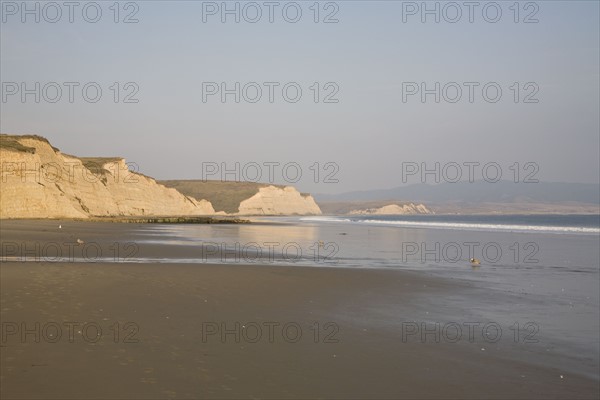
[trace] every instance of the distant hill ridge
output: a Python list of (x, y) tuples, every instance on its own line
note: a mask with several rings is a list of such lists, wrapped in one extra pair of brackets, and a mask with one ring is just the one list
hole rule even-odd
[(332, 195), (324, 194), (314, 194), (315, 199), (320, 202), (361, 201), (375, 201), (399, 199), (409, 199), (413, 202), (438, 203), (454, 202), (477, 203), (487, 202), (492, 203), (541, 203), (574, 202), (590, 204), (600, 204), (600, 186), (596, 184), (539, 182), (540, 183), (516, 183), (509, 181), (501, 181), (494, 183), (482, 181), (471, 182), (443, 183), (437, 185), (423, 184), (415, 184), (388, 189), (365, 191), (355, 191)]

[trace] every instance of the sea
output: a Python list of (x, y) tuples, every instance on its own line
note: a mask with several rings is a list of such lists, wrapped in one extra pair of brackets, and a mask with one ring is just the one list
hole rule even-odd
[[(226, 269), (236, 264), (296, 268), (365, 269), (398, 271), (389, 276), (398, 287), (399, 296), (377, 295), (377, 288), (368, 287), (369, 297), (380, 299), (374, 304), (360, 304), (361, 294), (350, 304), (340, 304), (336, 322), (342, 325), (345, 321), (354, 326), (357, 318), (380, 329), (389, 329), (401, 336), (405, 326), (439, 334), (420, 338), (426, 341), (453, 341), (459, 335), (477, 350), (554, 369), (558, 380), (579, 373), (600, 382), (600, 215), (554, 215), (470, 215), (334, 216), (254, 217), (251, 224), (143, 224), (127, 226), (127, 234), (134, 238), (140, 252), (129, 257), (110, 257), (70, 260), (80, 262), (163, 263), (167, 269), (172, 263), (217, 264)], [(48, 261), (63, 262), (60, 256)], [(479, 334), (471, 344), (472, 332)], [(414, 287), (414, 282), (423, 282), (421, 287)]]
[(169, 244), (175, 246), (203, 246), (206, 255), (199, 259), (153, 260), (159, 262), (221, 263), (225, 266), (233, 264), (262, 264), (330, 268), (391, 269), (433, 278), (456, 285), (456, 289), (432, 296), (426, 290), (412, 298), (410, 316), (405, 309), (383, 306), (370, 312), (384, 321), (393, 321), (396, 329), (399, 321), (452, 324), (476, 323), (502, 330), (504, 346), (512, 349), (511, 356), (522, 354), (524, 359), (537, 361), (544, 366), (553, 366), (559, 371), (572, 371), (597, 379), (599, 375), (600, 343), (600, 215), (479, 215), (311, 216), (254, 218), (252, 224), (230, 225), (145, 225), (139, 233), (149, 243)]

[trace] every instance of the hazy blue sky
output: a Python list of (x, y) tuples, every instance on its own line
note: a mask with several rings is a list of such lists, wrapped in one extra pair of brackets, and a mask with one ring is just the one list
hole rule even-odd
[[(469, 23), (468, 8), (459, 0), (463, 18), (454, 23), (444, 21), (455, 17), (455, 9), (440, 1), (440, 23), (431, 14), (423, 24), (420, 13), (408, 15), (420, 2), (338, 1), (331, 5), (321, 1), (319, 20), (337, 9), (338, 23), (314, 23), (313, 1), (299, 3), (303, 13), (298, 23), (289, 23), (282, 17), (283, 1), (275, 8), (274, 23), (268, 23), (268, 8), (259, 0), (263, 15), (259, 23), (235, 22), (232, 15), (222, 24), (220, 15), (202, 15), (213, 6), (206, 2), (137, 1), (132, 5), (120, 4), (119, 21), (135, 9), (138, 23), (114, 23), (113, 1), (99, 3), (103, 15), (97, 23), (87, 22), (82, 15), (83, 1), (74, 11), (74, 23), (70, 23), (66, 6), (59, 22), (35, 21), (30, 14), (24, 24), (13, 3), (2, 1), (1, 74), (3, 89), (1, 124), (2, 133), (36, 133), (46, 137), (64, 152), (84, 156), (123, 156), (138, 165), (143, 173), (162, 179), (201, 178), (203, 162), (232, 163), (297, 162), (304, 174), (296, 186), (305, 191), (329, 193), (401, 186), (402, 163), (498, 162), (509, 180), (509, 165), (534, 161), (539, 167), (538, 178), (546, 181), (599, 182), (599, 110), (599, 3), (595, 1), (552, 1), (520, 2), (517, 24), (512, 1), (498, 3), (503, 14), (497, 23), (486, 22), (482, 9), (490, 2), (479, 2)], [(232, 94), (222, 103), (218, 94), (203, 102), (203, 82), (260, 83), (264, 94), (258, 103), (235, 102)], [(7, 95), (12, 81), (18, 84), (80, 82), (70, 104), (64, 84), (62, 98), (54, 104), (29, 94), (22, 103), (20, 94)], [(435, 84), (460, 83), (463, 97), (455, 104), (428, 94), (424, 104), (418, 94), (403, 100), (403, 82)], [(280, 91), (286, 82), (295, 82), (304, 90), (298, 103), (286, 102)], [(81, 86), (88, 82), (98, 82), (103, 96), (96, 104), (82, 98)], [(504, 92), (496, 104), (483, 99), (481, 87), (495, 81)], [(323, 164), (334, 161), (339, 166), (338, 183), (323, 183)], [(122, 96), (134, 88), (122, 86), (129, 81), (138, 86), (137, 103), (124, 103)], [(329, 81), (338, 86), (337, 103), (323, 103), (323, 97), (335, 86), (323, 87)], [(271, 104), (263, 82), (280, 82)], [(321, 100), (315, 104), (310, 86), (319, 81)], [(119, 81), (121, 98), (115, 104), (110, 86)], [(310, 166), (319, 161), (322, 174), (316, 184)], [(478, 82), (471, 104), (465, 82)], [(537, 103), (523, 103), (524, 96), (536, 90)], [(521, 83), (519, 103), (514, 101), (514, 81)], [(494, 19), (495, 8), (487, 5), (487, 19)], [(522, 19), (531, 14), (539, 23), (524, 23)], [(46, 7), (47, 19), (54, 18), (55, 10)], [(454, 89), (448, 85), (447, 98), (454, 97)], [(288, 6), (288, 17), (294, 18), (294, 7)], [(89, 19), (94, 17), (94, 8), (87, 7)], [(246, 17), (253, 18), (255, 12), (248, 7)], [(281, 181), (281, 169), (275, 168), (276, 177)], [(55, 96), (50, 86), (46, 97)]]

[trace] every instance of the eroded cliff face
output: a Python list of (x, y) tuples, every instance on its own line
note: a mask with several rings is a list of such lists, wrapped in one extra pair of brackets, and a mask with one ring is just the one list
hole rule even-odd
[[(131, 171), (123, 158), (80, 158), (62, 153), (43, 138), (35, 136), (0, 135), (0, 162), (1, 166), (0, 191), (0, 218), (79, 218), (121, 216), (171, 216), (226, 215), (221, 211), (216, 214), (211, 202), (199, 198), (195, 193), (186, 195), (177, 189), (158, 183), (152, 178)], [(321, 215), (321, 210), (310, 195), (303, 195), (292, 187), (264, 186), (248, 193), (247, 185), (231, 182), (231, 197), (239, 207), (239, 211), (230, 214), (247, 215)]]
[(260, 188), (256, 194), (240, 203), (238, 215), (320, 215), (321, 211), (311, 195), (303, 195), (293, 187), (289, 186), (283, 187), (268, 186)]
[(358, 210), (354, 210), (348, 213), (350, 214), (355, 215), (394, 215), (417, 214), (433, 214), (427, 207), (422, 204), (416, 204), (411, 203), (400, 206), (401, 205), (393, 204), (388, 205), (378, 208), (373, 208)]
[(84, 218), (95, 216), (194, 215), (213, 215), (214, 210), (210, 202), (187, 197), (175, 190), (156, 183), (154, 179), (130, 171), (124, 159), (120, 158), (106, 159), (82, 159), (61, 153), (42, 138), (27, 136), (3, 136), (3, 144), (0, 148), (1, 177), (0, 204), (0, 218)]

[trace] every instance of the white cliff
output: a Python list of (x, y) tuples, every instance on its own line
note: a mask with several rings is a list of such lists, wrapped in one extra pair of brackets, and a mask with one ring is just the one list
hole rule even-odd
[(311, 195), (303, 195), (293, 187), (289, 186), (284, 187), (268, 186), (266, 187), (261, 187), (256, 194), (240, 203), (238, 215), (321, 215), (321, 210)]
[(410, 203), (401, 206), (397, 204), (392, 204), (388, 205), (378, 208), (372, 208), (357, 210), (350, 211), (349, 214), (356, 215), (395, 215), (418, 214), (433, 214), (425, 205), (421, 204), (416, 204)]
[(97, 159), (96, 163), (88, 159), (82, 159), (64, 154), (54, 148), (44, 138), (32, 136), (12, 136), (2, 135), (2, 145), (0, 149), (1, 177), (0, 218), (85, 218), (95, 216), (198, 215), (213, 215), (214, 210), (209, 202), (204, 200), (196, 200), (157, 183), (154, 179), (130, 171), (124, 159), (120, 158), (106, 159)]
[[(30, 136), (0, 135), (1, 188), (0, 193), (0, 218), (76, 218), (130, 216), (177, 216), (226, 215), (224, 211), (216, 212), (208, 198), (217, 201), (227, 200), (233, 204), (229, 213), (240, 215), (310, 215), (321, 214), (321, 210), (310, 195), (303, 195), (291, 186), (282, 187), (234, 182), (204, 185), (198, 181), (172, 181), (177, 182), (192, 182), (191, 188), (205, 188), (203, 193), (181, 186), (173, 186), (166, 181), (166, 185), (142, 174), (130, 171), (124, 158), (80, 158), (62, 153), (41, 136)], [(228, 189), (225, 196), (219, 193), (223, 188)]]

